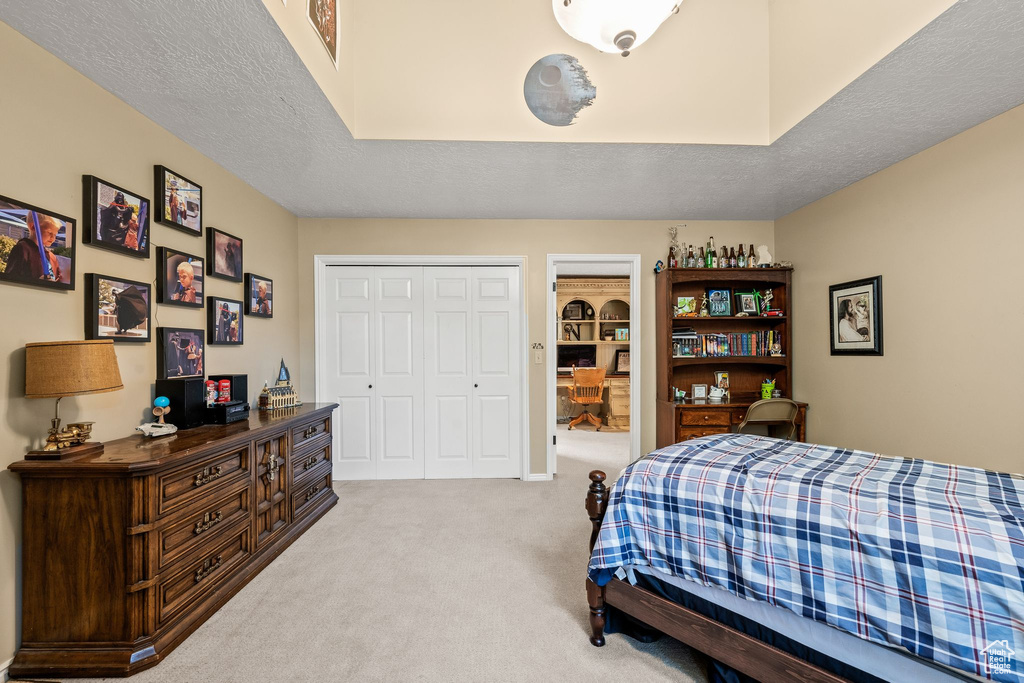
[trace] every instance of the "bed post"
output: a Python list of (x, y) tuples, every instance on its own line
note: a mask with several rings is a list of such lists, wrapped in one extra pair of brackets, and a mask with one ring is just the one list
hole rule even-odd
[[(608, 504), (608, 490), (604, 483), (607, 474), (599, 470), (594, 470), (588, 475), (591, 481), (586, 499), (586, 507), (592, 526), (589, 548), (592, 554)], [(605, 645), (604, 632), (606, 610), (604, 600), (604, 588), (597, 585), (588, 578), (586, 582), (587, 598), (590, 610), (590, 623), (592, 631), (590, 642), (595, 646), (599, 647)]]

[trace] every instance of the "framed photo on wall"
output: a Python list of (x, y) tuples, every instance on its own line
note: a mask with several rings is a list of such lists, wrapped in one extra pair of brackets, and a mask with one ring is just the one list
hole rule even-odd
[(337, 0), (307, 0), (307, 17), (328, 53), (336, 69), (338, 68), (338, 29)]
[(185, 378), (204, 377), (204, 346), (203, 331), (199, 329), (164, 327), (157, 327), (157, 379)]
[(882, 276), (868, 278), (829, 286), (830, 335), (831, 355), (883, 355), (882, 296)]
[(155, 168), (155, 197), (160, 209), (156, 212), (156, 221), (196, 236), (202, 235), (202, 186), (158, 164)]
[(72, 218), (4, 196), (0, 196), (0, 281), (61, 290), (75, 290), (76, 249), (75, 243), (76, 221)]
[(207, 337), (209, 345), (243, 345), (243, 302), (215, 296), (209, 296), (207, 315)]
[(234, 236), (214, 228), (207, 228), (207, 273), (212, 276), (236, 282), (243, 282), (242, 240)]
[(149, 342), (151, 338), (151, 316), (152, 288), (151, 284), (92, 273), (86, 275), (88, 293), (86, 297), (86, 340), (112, 339), (116, 342)]
[(150, 254), (150, 219), (151, 215), (150, 200), (94, 176), (84, 175), (83, 180), (83, 218), (84, 228), (83, 241), (88, 244), (137, 257), (148, 258)]
[(167, 247), (157, 247), (157, 303), (198, 308), (203, 307), (204, 295), (204, 262), (202, 258)]
[(251, 273), (245, 273), (245, 301), (246, 305), (245, 314), (258, 317), (273, 318), (273, 280)]

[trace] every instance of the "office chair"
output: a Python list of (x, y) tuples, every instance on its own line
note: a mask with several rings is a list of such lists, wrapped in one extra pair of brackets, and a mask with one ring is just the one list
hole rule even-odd
[(602, 424), (600, 419), (588, 412), (589, 405), (601, 405), (606, 371), (602, 368), (577, 368), (573, 365), (573, 385), (566, 388), (570, 401), (583, 406), (583, 412), (569, 423), (568, 429), (571, 429), (585, 420), (596, 426), (596, 431), (600, 431)]

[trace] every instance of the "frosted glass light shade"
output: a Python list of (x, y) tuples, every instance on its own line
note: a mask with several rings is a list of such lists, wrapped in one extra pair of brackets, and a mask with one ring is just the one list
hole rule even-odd
[(603, 52), (617, 52), (625, 55), (648, 40), (667, 18), (676, 12), (681, 0), (568, 0), (552, 0), (553, 9), (557, 22), (568, 35), (582, 42), (588, 43)]

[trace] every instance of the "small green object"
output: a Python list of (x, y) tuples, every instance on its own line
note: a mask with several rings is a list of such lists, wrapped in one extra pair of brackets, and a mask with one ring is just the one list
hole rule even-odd
[(761, 385), (761, 393), (762, 399), (772, 399), (772, 393), (775, 387), (775, 382), (774, 380), (769, 383), (764, 381)]

